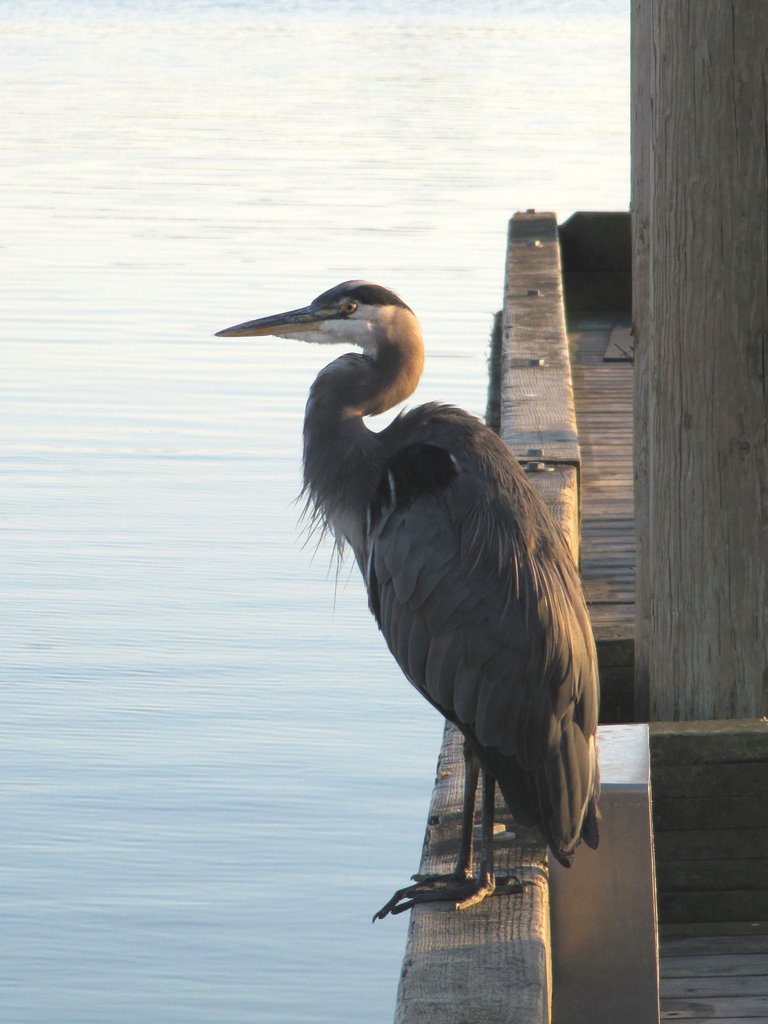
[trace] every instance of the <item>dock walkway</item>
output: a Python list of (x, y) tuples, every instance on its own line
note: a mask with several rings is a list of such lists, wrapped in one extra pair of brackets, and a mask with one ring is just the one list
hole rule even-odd
[(714, 935), (670, 936), (662, 939), (660, 948), (661, 1022), (683, 1021), (687, 1024), (765, 1024), (768, 1020), (768, 931), (764, 928), (746, 927), (741, 933)]
[[(634, 715), (632, 676), (635, 581), (635, 538), (633, 492), (633, 396), (632, 343), (629, 313), (625, 310), (578, 310), (566, 317), (580, 453), (581, 571), (600, 658), (604, 722), (631, 721)], [(687, 1024), (768, 1024), (768, 926), (757, 924), (704, 924), (687, 928), (664, 923), (665, 906), (662, 902), (659, 949), (661, 1022), (683, 1021)]]
[(632, 370), (628, 311), (576, 313), (567, 320), (576, 415), (581, 453), (581, 572), (601, 662), (602, 722), (634, 721), (633, 689), (635, 550), (632, 449)]
[[(508, 254), (504, 316), (499, 318), (498, 415), (501, 436), (528, 470), (579, 560), (598, 650), (602, 694), (601, 723), (605, 740), (634, 720), (635, 533), (633, 495), (633, 381), (630, 297), (629, 217), (625, 214), (577, 214), (558, 229), (553, 215), (530, 212), (513, 217)], [(764, 875), (768, 830), (755, 826), (768, 799), (768, 723), (743, 722), (655, 724), (650, 731), (659, 922), (661, 1022), (680, 1020), (692, 1024), (768, 1024), (768, 895)], [(511, 821), (499, 802), (498, 871), (525, 880), (523, 896), (492, 899), (461, 915), (435, 905), (416, 907), (412, 914), (396, 1009), (396, 1024), (462, 1024), (471, 1019), (496, 1024), (550, 1024), (558, 976), (553, 973), (549, 869), (541, 838)], [(461, 804), (460, 741), (449, 725), (441, 753), (420, 870), (425, 873), (448, 870), (455, 856)], [(736, 788), (743, 798), (715, 823), (706, 816), (712, 795), (707, 786)], [(606, 1004), (606, 993), (592, 984), (593, 1020), (620, 1019)], [(628, 981), (619, 994), (626, 1002), (639, 970), (653, 959), (626, 957)], [(612, 949), (616, 939), (603, 939), (603, 946)]]

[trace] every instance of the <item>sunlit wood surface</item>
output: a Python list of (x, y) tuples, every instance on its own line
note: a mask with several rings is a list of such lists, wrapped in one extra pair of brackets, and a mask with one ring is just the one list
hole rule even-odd
[(764, 1024), (768, 1021), (768, 930), (764, 926), (741, 934), (674, 936), (661, 940), (661, 1022), (684, 1021), (688, 1024)]
[(579, 314), (567, 320), (573, 384), (581, 459), (581, 571), (600, 658), (604, 722), (633, 721), (632, 667), (634, 622), (635, 555), (632, 461), (632, 362), (621, 354), (631, 355), (628, 333), (629, 314), (621, 311)]
[[(600, 313), (575, 315), (568, 322), (574, 395), (581, 455), (581, 569), (595, 633), (601, 655), (601, 683), (608, 720), (632, 716), (632, 655), (634, 626), (635, 548), (632, 442), (632, 381), (631, 342), (626, 314)], [(768, 929), (761, 925), (699, 925), (700, 929), (725, 933), (667, 936), (660, 941), (661, 1022), (684, 1021), (688, 1024), (760, 1024), (768, 1023)], [(691, 862), (687, 877), (696, 871), (696, 862)], [(700, 906), (701, 919), (706, 917), (706, 906)]]

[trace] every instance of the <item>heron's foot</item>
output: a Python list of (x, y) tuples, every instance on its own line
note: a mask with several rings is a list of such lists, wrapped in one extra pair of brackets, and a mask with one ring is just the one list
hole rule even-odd
[(506, 895), (524, 892), (524, 887), (518, 878), (512, 877), (494, 879), (486, 876), (480, 879), (454, 874), (443, 875), (415, 876), (416, 880), (413, 884), (397, 890), (390, 899), (373, 917), (373, 921), (404, 912), (419, 904), (435, 902), (452, 901), (456, 910), (464, 910), (476, 905), (493, 894)]

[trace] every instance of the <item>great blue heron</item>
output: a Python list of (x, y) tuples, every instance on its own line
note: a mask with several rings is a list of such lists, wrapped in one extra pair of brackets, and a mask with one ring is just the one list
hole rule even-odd
[[(370, 282), (353, 279), (324, 292), (306, 307), (243, 323), (217, 333), (224, 337), (272, 335), (319, 343), (343, 343), (363, 350), (342, 355), (321, 370), (311, 387), (304, 422), (304, 489), (311, 515), (332, 533), (339, 547), (350, 545), (366, 582), (370, 608), (396, 660), (411, 683), (464, 734), (465, 798), (459, 856), (453, 875), (426, 878), (399, 890), (374, 917), (400, 912), (420, 902), (451, 898), (462, 910), (494, 892), (492, 840), (495, 781), (514, 817), (525, 822), (537, 821), (554, 857), (568, 867), (581, 840), (593, 848), (598, 844), (598, 771), (596, 755), (598, 688), (594, 642), (576, 568), (561, 533), (508, 448), (476, 418), (455, 407), (431, 403), (401, 414), (381, 432), (370, 431), (363, 418), (389, 410), (413, 393), (423, 369), (424, 349), (420, 326), (411, 309), (392, 291)], [(478, 875), (472, 873), (472, 828), (479, 771), (483, 776), (481, 856)]]

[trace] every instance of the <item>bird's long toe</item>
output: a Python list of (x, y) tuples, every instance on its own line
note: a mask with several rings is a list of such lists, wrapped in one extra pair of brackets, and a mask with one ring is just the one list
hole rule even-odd
[(495, 882), (493, 878), (476, 879), (460, 877), (454, 874), (448, 875), (434, 875), (421, 878), (413, 884), (397, 890), (390, 899), (373, 917), (373, 921), (383, 919), (390, 914), (394, 915), (402, 913), (420, 904), (438, 902), (453, 902), (455, 909), (462, 910), (475, 906), (496, 892), (500, 895), (509, 895), (522, 892), (524, 887), (517, 878), (502, 878)]

